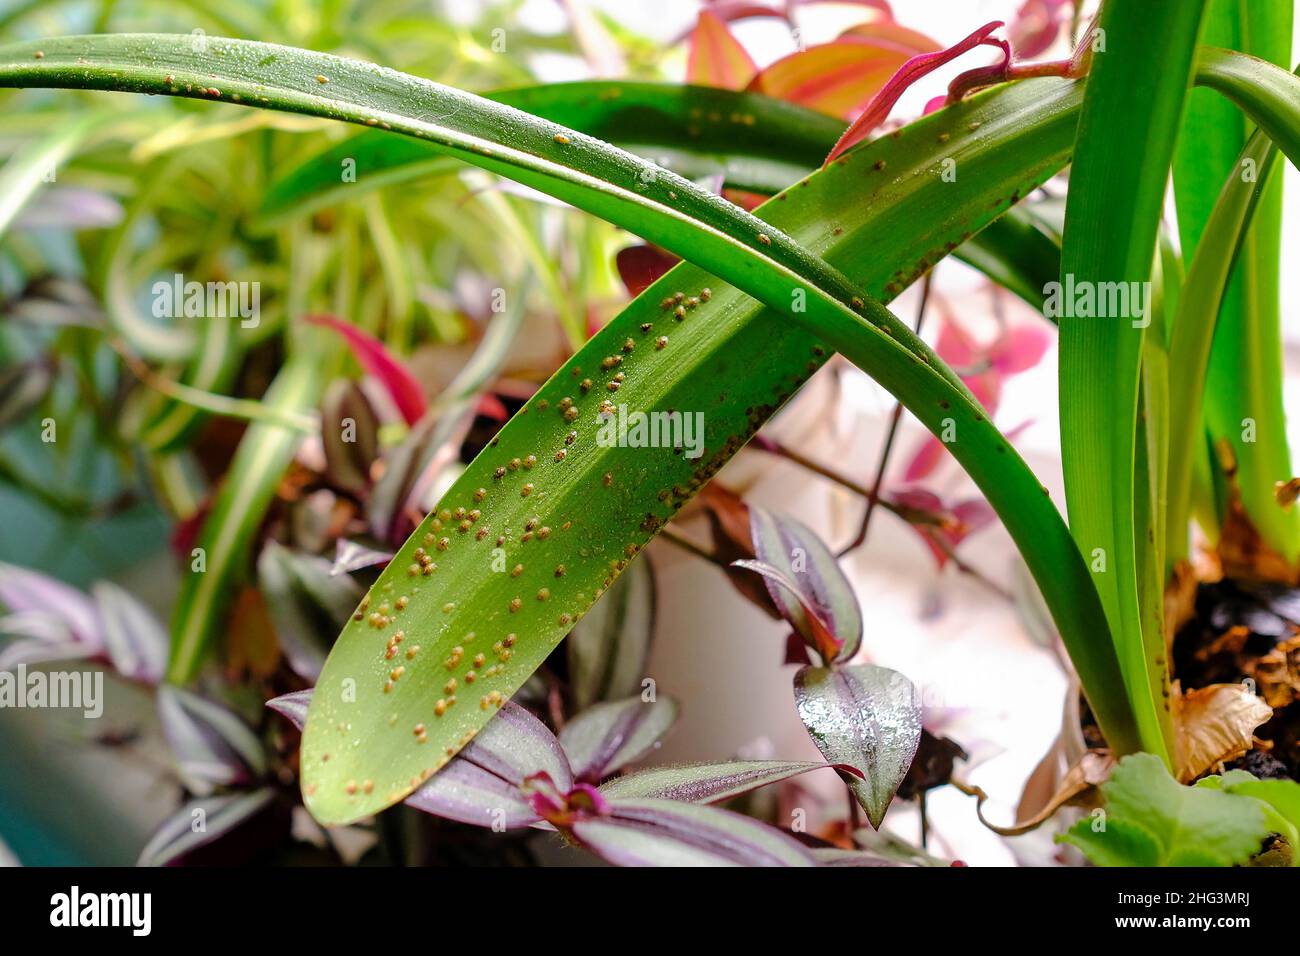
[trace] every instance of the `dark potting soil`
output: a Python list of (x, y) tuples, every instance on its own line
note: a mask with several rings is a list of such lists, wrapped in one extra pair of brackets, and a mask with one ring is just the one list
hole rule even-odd
[[(1300, 781), (1300, 590), (1274, 584), (1251, 584), (1226, 580), (1198, 585), (1193, 618), (1176, 634), (1172, 650), (1174, 675), (1184, 691), (1215, 684), (1251, 682), (1254, 692), (1273, 708), (1273, 717), (1255, 730), (1255, 737), (1263, 743), (1236, 760), (1225, 764), (1225, 769), (1243, 769), (1260, 778), (1289, 778)], [(1105, 748), (1105, 742), (1081, 694), (1081, 726), (1085, 743), (1091, 749)]]
[(1225, 767), (1245, 770), (1260, 778), (1300, 778), (1300, 647), (1300, 590), (1274, 584), (1251, 584), (1224, 580), (1197, 586), (1194, 618), (1177, 633), (1173, 645), (1174, 675), (1185, 691), (1217, 683), (1250, 683), (1255, 693), (1275, 709), (1272, 718), (1255, 731), (1255, 737), (1265, 743)]

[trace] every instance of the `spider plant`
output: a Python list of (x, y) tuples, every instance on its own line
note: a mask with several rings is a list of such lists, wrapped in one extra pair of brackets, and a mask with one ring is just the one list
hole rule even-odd
[[(301, 751), (304, 802), (321, 823), (350, 823), (409, 797), (464, 749), (671, 519), (835, 351), (887, 389), (949, 448), (997, 512), (1041, 590), (1106, 742), (1117, 755), (1148, 751), (1183, 780), (1204, 772), (1169, 676), (1167, 584), (1184, 574), (1192, 509), (1226, 554), (1254, 556), (1249, 572), (1294, 578), (1300, 529), (1273, 497), (1287, 460), (1281, 417), (1277, 315), (1278, 149), (1294, 163), (1300, 143), (1300, 81), (1287, 71), (1290, 8), (1281, 2), (1152, 4), (1106, 0), (1078, 58), (1050, 69), (972, 71), (941, 108), (896, 131), (841, 151), (866, 134), (852, 129), (820, 167), (841, 129), (828, 119), (751, 94), (637, 84), (563, 86), (484, 97), (352, 58), (254, 41), (159, 34), (75, 35), (0, 48), (0, 85), (156, 94), (236, 108), (253, 110), (266, 130), (325, 119), (364, 129), (283, 175), (263, 199), (247, 242), (285, 241), (294, 256), (275, 315), (289, 354), (245, 436), (194, 553), (173, 622), (168, 681), (184, 685), (198, 675), (247, 548), (299, 434), (321, 427), (301, 417), (315, 402), (323, 334), (297, 325), (332, 252), (303, 234), (306, 216), (339, 195), (339, 165), (350, 159), (374, 173), (365, 188), (434, 175), (459, 162), (532, 188), (642, 237), (683, 259), (578, 348), (462, 472), (404, 541), (352, 615), (321, 670), (306, 719)], [(1018, 293), (1037, 300), (1044, 240), (1013, 209), (1071, 161), (1057, 286), (1041, 289), (1044, 314), (1060, 322), (1062, 438), (1069, 522), (957, 375), (886, 304), (950, 252), (982, 266)], [(632, 448), (600, 437), (619, 410), (703, 412), (703, 448)], [(184, 327), (141, 326), (114, 290), (112, 264), (105, 271), (112, 331), (151, 361), (196, 360), (209, 346)], [(750, 214), (642, 154), (659, 150), (726, 169), (740, 184), (777, 193)], [(400, 236), (376, 251), (389, 305), (403, 302)], [(428, 413), (427, 428), (455, 427), (473, 390)], [(220, 387), (222, 363), (193, 362), (189, 374), (198, 393)], [(1172, 167), (1182, 250), (1161, 220)], [(557, 315), (578, 315), (564, 287), (541, 281)], [(161, 448), (178, 426), (153, 417)], [(384, 199), (374, 191), (367, 214), (384, 218)], [(61, 128), (45, 149), (68, 151)], [(1212, 142), (1216, 163), (1203, 161), (1202, 140)]]

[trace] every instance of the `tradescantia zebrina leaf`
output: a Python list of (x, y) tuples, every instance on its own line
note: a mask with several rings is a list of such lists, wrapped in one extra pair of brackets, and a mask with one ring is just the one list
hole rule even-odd
[(813, 770), (830, 768), (829, 764), (806, 761), (758, 760), (738, 760), (713, 763), (654, 767), (614, 778), (599, 788), (606, 797), (625, 799), (642, 798), (666, 799), (695, 803), (720, 803), (768, 785), (786, 780)]
[(620, 700), (600, 703), (578, 714), (560, 731), (559, 740), (570, 761), (575, 779), (590, 783), (598, 783), (615, 770), (642, 759), (657, 746), (676, 721), (679, 711), (677, 703), (669, 697), (647, 702), (637, 696)]
[[(1042, 488), (947, 367), (869, 295), (892, 296), (1064, 164), (1072, 142), (1077, 87), (1061, 80), (1032, 81), (983, 94), (846, 155), (763, 207), (761, 222), (682, 179), (602, 144), (475, 97), (366, 64), (272, 45), (212, 40), (203, 54), (194, 54), (186, 37), (115, 36), (61, 40), (12, 47), (0, 51), (0, 84), (86, 87), (218, 98), (392, 127), (618, 223), (727, 277), (771, 311), (691, 265), (680, 266), (650, 289), (558, 372), (453, 487), (441, 506), (402, 548), (336, 646), (321, 677), (302, 746), (307, 807), (323, 822), (351, 821), (398, 800), (444, 764), (489, 718), (660, 527), (824, 361), (829, 351), (810, 330), (863, 367), (935, 430), (954, 427), (962, 438), (950, 446), (999, 511), (1040, 584), (1088, 689), (1119, 687), (1113, 651), (1095, 638), (1107, 627), (1079, 554)], [(682, 432), (676, 448), (609, 448), (596, 441), (602, 412), (616, 399), (638, 412), (689, 410), (679, 423), (704, 421), (704, 431)], [(1111, 742), (1121, 750), (1132, 747), (1123, 695), (1097, 694), (1092, 707)], [(183, 680), (198, 660), (187, 655), (171, 676)], [(941, 176), (945, 156), (963, 170), (955, 181)]]
[[(166, 819), (142, 850), (136, 865), (141, 867), (164, 866), (173, 864), (190, 852), (217, 840), (254, 816), (273, 801), (275, 794), (271, 787), (203, 797), (189, 801)], [(195, 819), (203, 819), (205, 825), (197, 830), (194, 824)]]
[(653, 567), (647, 558), (632, 564), (588, 615), (582, 618), (567, 639), (568, 669), (575, 709), (584, 710), (599, 701), (616, 699), (640, 693), (654, 630), (655, 614), (655, 579)]
[(829, 763), (846, 768), (840, 773), (866, 812), (873, 827), (878, 828), (915, 755), (921, 737), (921, 705), (914, 685), (900, 673), (878, 665), (860, 664), (832, 668), (804, 667), (795, 675), (794, 688), (798, 712), (815, 744)]
[(756, 506), (750, 506), (751, 533), (757, 561), (734, 561), (734, 566), (742, 567), (762, 575), (771, 600), (804, 641), (818, 652), (826, 663), (846, 661), (852, 658), (860, 646), (863, 632), (863, 621), (856, 595), (835, 558), (817, 535), (799, 521), (771, 514)]

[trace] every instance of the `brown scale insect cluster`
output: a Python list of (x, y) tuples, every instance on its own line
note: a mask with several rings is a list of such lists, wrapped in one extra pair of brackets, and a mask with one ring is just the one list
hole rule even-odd
[[(490, 535), (484, 521), (492, 506), (488, 487), (479, 487), (470, 492), (471, 503), (453, 508), (442, 508), (429, 521), (422, 545), (414, 551), (408, 568), (411, 578), (427, 577), (438, 570), (432, 554), (451, 551), (453, 537), (440, 532), (453, 530), (463, 535), (475, 529), (475, 540), (493, 539), (497, 547), (506, 547), (511, 529)], [(435, 718), (442, 718), (456, 703), (457, 692), (500, 675), (512, 657), (517, 635), (511, 632), (491, 646), (491, 654), (464, 650), (475, 635), (469, 633), (442, 661), (448, 676), (431, 708)], [(580, 378), (581, 370), (575, 367), (569, 371), (577, 387), (568, 394), (539, 397), (530, 406), (537, 413), (557, 414), (564, 423), (575, 423), (582, 418), (581, 399), (603, 382), (606, 394), (616, 392), (629, 381), (621, 366), (636, 349), (637, 341), (629, 337), (600, 362), (600, 375)], [(372, 609), (366, 600), (357, 613), (357, 620), (370, 620), (371, 626), (384, 631), (410, 603), (409, 595), (388, 596), (389, 600)], [(502, 460), (492, 468), (493, 482), (508, 482), (511, 475), (545, 469), (545, 449), (537, 453)], [(726, 458), (721, 451), (704, 460), (687, 486), (675, 486), (660, 493), (660, 501), (678, 506), (704, 482), (699, 476), (716, 470)], [(661, 302), (661, 310), (680, 320), (712, 299), (713, 291), (706, 287), (693, 294), (678, 292)], [(517, 543), (534, 547), (553, 536), (552, 528), (533, 516), (525, 521)], [(387, 641), (384, 657), (391, 662), (404, 652), (407, 663), (418, 659), (422, 648), (416, 643), (401, 646), (406, 634), (399, 629)], [(566, 467), (580, 434), (573, 429), (564, 433), (562, 447), (550, 449), (551, 467)], [(606, 588), (644, 544), (644, 540), (627, 542), (623, 549), (624, 557), (610, 562), (611, 574), (605, 581)], [(544, 496), (544, 474), (515, 486), (520, 500)], [(506, 698), (501, 690), (484, 689), (479, 700), (482, 711), (500, 707)], [(652, 338), (656, 352), (666, 349), (668, 336), (654, 334), (654, 322), (640, 323), (641, 332)], [(401, 681), (406, 668), (399, 663), (387, 671), (384, 692), (391, 692)], [(639, 530), (651, 536), (667, 518), (648, 513)], [(555, 607), (553, 620), (561, 627), (570, 627), (578, 614)], [(534, 585), (537, 604), (548, 604), (557, 600), (550, 587)], [(523, 596), (506, 596), (508, 614), (525, 613)], [(447, 747), (439, 767), (473, 736), (471, 730), (456, 745)], [(613, 401), (602, 396), (597, 410), (607, 416), (617, 411)], [(547, 563), (555, 581), (566, 577), (565, 564)], [(418, 723), (411, 731), (420, 744), (427, 740), (427, 726)], [(525, 564), (517, 561), (510, 566), (510, 577), (523, 580)], [(607, 487), (614, 486), (614, 473), (604, 472), (600, 481)], [(451, 614), (457, 606), (453, 601), (443, 605), (444, 613)], [(438, 767), (426, 769), (417, 780), (427, 779)], [(574, 522), (565, 520), (557, 528), (568, 532)], [(731, 441), (732, 452), (744, 441), (743, 437)], [(586, 605), (587, 595), (577, 594), (578, 603)], [(493, 439), (488, 447), (498, 447), (499, 439)], [(604, 591), (598, 587), (593, 599)]]

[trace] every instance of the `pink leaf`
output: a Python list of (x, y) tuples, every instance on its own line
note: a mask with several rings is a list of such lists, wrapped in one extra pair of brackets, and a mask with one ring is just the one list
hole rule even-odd
[(752, 58), (719, 17), (708, 10), (702, 10), (697, 25), (690, 38), (686, 81), (691, 84), (733, 89), (743, 88), (757, 72), (757, 67)]
[(974, 366), (981, 358), (981, 351), (978, 344), (960, 324), (945, 311), (945, 319), (935, 345), (936, 353), (950, 365), (959, 370)]
[(618, 273), (631, 297), (637, 296), (666, 273), (681, 260), (675, 256), (651, 244), (640, 244), (623, 248), (616, 254), (615, 262)]
[(499, 422), (506, 422), (510, 416), (508, 409), (496, 395), (490, 392), (485, 392), (479, 397), (476, 411), (480, 415)]
[(324, 315), (306, 316), (311, 323), (329, 327), (340, 334), (348, 343), (354, 355), (365, 371), (379, 380), (387, 390), (408, 425), (414, 425), (427, 411), (427, 400), (421, 386), (404, 364), (390, 353), (383, 342), (366, 332), (336, 317)]
[(817, 111), (853, 120), (904, 64), (917, 55), (938, 52), (942, 47), (930, 37), (883, 18), (860, 24), (844, 32), (834, 41), (801, 49), (768, 65), (751, 82), (748, 89), (804, 106)]
[(1004, 25), (1002, 21), (991, 21), (975, 31), (958, 43), (944, 50), (917, 55), (908, 60), (873, 98), (861, 115), (844, 133), (826, 158), (825, 163), (831, 162), (844, 152), (864, 139), (887, 119), (891, 110), (900, 97), (913, 83), (964, 53), (981, 45), (997, 46), (1003, 49), (1005, 59), (1009, 62), (1009, 49), (1004, 41), (991, 38), (990, 33)]
[(923, 539), (941, 570), (949, 559), (949, 553), (955, 550), (965, 538), (991, 524), (996, 516), (993, 510), (984, 498), (967, 499), (950, 506), (934, 493), (924, 488), (910, 487), (895, 492), (891, 497), (894, 503), (916, 511), (927, 512), (938, 520), (936, 524), (911, 524), (912, 529)]
[(1050, 346), (1052, 339), (1051, 331), (1044, 325), (1036, 323), (1028, 323), (1007, 328), (990, 349), (988, 357), (994, 368), (1004, 375), (1012, 375), (1028, 370), (1039, 363)]
[(762, 194), (736, 189), (727, 188), (722, 191), (723, 198), (747, 211), (751, 212), (764, 202), (770, 197)]
[(932, 435), (928, 435), (922, 442), (907, 465), (904, 474), (904, 480), (908, 482), (915, 482), (929, 476), (943, 460), (945, 451), (942, 443)]
[(1071, 0), (1025, 0), (1013, 17), (1008, 28), (1008, 36), (1017, 59), (1028, 59), (1041, 55), (1055, 42), (1068, 16), (1068, 6)]
[(1002, 381), (1003, 377), (998, 369), (991, 367), (975, 374), (967, 374), (961, 376), (963, 382), (988, 413), (991, 416), (997, 412), (1000, 402)]

